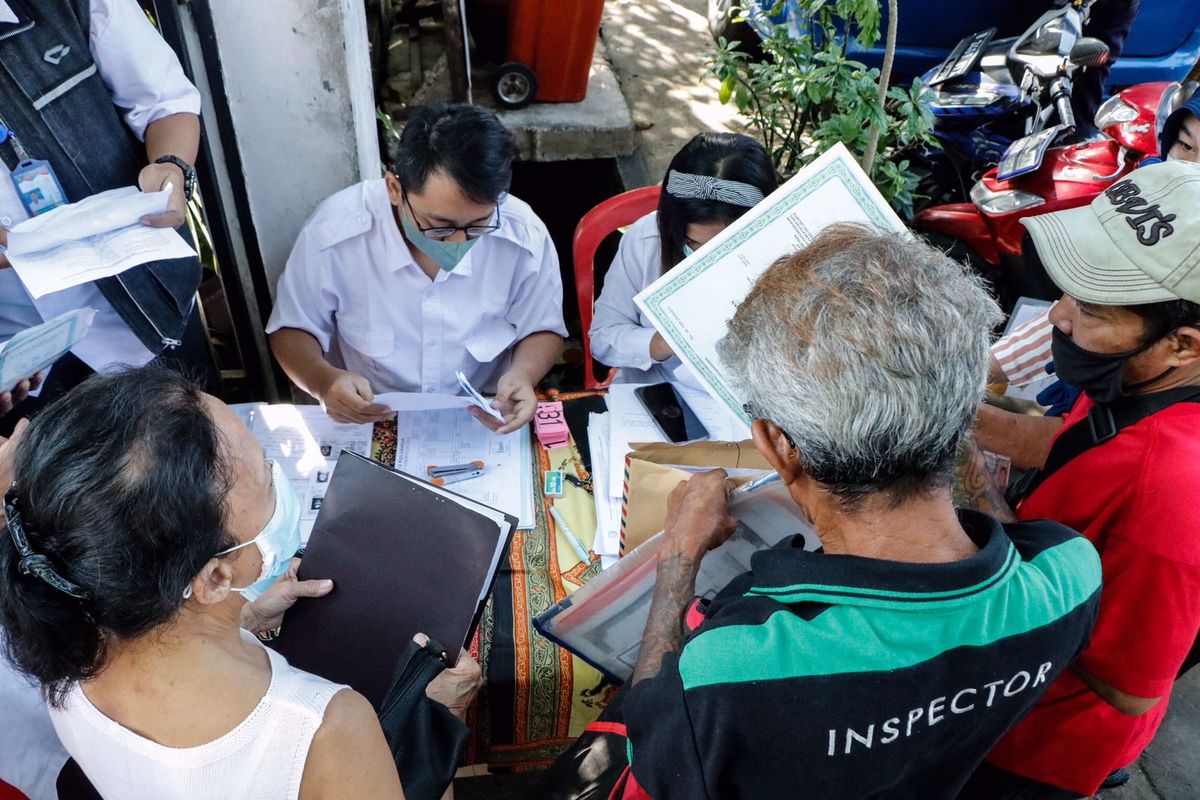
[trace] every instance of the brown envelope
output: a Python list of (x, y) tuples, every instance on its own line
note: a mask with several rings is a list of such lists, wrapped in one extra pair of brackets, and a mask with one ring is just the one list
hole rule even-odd
[(664, 465), (675, 465), (770, 470), (770, 465), (749, 440), (738, 442), (703, 441), (680, 445), (665, 443), (631, 443), (633, 451), (627, 454), (623, 498), (621, 538), (621, 556), (631, 551), (643, 542), (662, 530), (667, 510), (667, 500), (674, 487), (690, 477), (690, 473)]

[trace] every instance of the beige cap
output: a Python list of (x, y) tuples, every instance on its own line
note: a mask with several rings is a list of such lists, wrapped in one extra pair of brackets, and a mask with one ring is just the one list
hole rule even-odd
[(1089, 206), (1023, 219), (1050, 278), (1069, 296), (1101, 305), (1136, 305), (1179, 299), (1200, 303), (1200, 163), (1170, 161), (1138, 169), (1100, 194)]

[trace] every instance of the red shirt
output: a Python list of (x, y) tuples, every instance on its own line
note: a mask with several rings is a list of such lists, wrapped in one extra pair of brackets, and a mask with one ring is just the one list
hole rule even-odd
[[(1200, 628), (1200, 403), (1179, 403), (1123, 429), (1116, 437), (1077, 456), (1043, 482), (1017, 509), (1020, 520), (1048, 518), (1080, 531), (1093, 543), (1101, 557), (1103, 580), (1098, 619), (1092, 639), (1076, 663), (1094, 676), (1128, 694), (1146, 698), (1162, 697), (1150, 711), (1137, 718), (1120, 713), (1087, 687), (1073, 671), (1065, 671), (1034, 708), (993, 750), (987, 761), (1007, 771), (1090, 796), (1110, 771), (1131, 764), (1151, 741), (1165, 715), (1174, 679)], [(1065, 427), (1085, 421), (1092, 402), (1084, 395), (1065, 418)]]

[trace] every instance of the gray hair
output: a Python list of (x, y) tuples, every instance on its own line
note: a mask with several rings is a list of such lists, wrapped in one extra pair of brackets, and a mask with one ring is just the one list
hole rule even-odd
[(825, 230), (807, 248), (777, 261), (760, 278), (736, 312), (717, 350), (754, 415), (775, 422), (795, 443), (807, 473), (849, 504), (880, 491), (894, 491), (896, 501), (947, 484), (958, 441), (971, 425), (984, 391), (992, 329), (1003, 317), (981, 279), (933, 247), (902, 234), (876, 232), (857, 225), (836, 225)]

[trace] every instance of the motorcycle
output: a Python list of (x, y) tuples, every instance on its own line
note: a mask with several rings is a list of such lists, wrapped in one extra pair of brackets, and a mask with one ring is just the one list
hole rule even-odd
[(995, 40), (995, 27), (964, 38), (940, 65), (924, 74), (922, 81), (929, 93), (939, 147), (926, 149), (916, 160), (916, 167), (923, 175), (917, 192), (931, 205), (967, 200), (967, 191), (985, 168), (998, 162), (1014, 141), (1043, 130), (1054, 114), (1069, 112), (1072, 78), (1080, 68), (1100, 66), (1106, 62), (1109, 48), (1098, 40), (1081, 34), (1095, 0), (1069, 0), (1044, 13), (1020, 37)]
[(968, 263), (991, 280), (1005, 309), (1010, 310), (1021, 295), (1054, 300), (1058, 292), (1034, 259), (1026, 259), (1022, 249), (1025, 231), (1021, 218), (1087, 205), (1098, 195), (1150, 158), (1158, 157), (1158, 139), (1164, 120), (1190, 95), (1190, 88), (1175, 82), (1158, 82), (1132, 86), (1109, 98), (1099, 109), (1095, 121), (1104, 138), (1096, 141), (1052, 147), (1056, 136), (1074, 124), (1068, 103), (1056, 110), (1062, 121), (1011, 144), (998, 165), (988, 170), (972, 187), (969, 202), (947, 204), (922, 210), (913, 220), (913, 228), (926, 233), (928, 239), (953, 256)]

